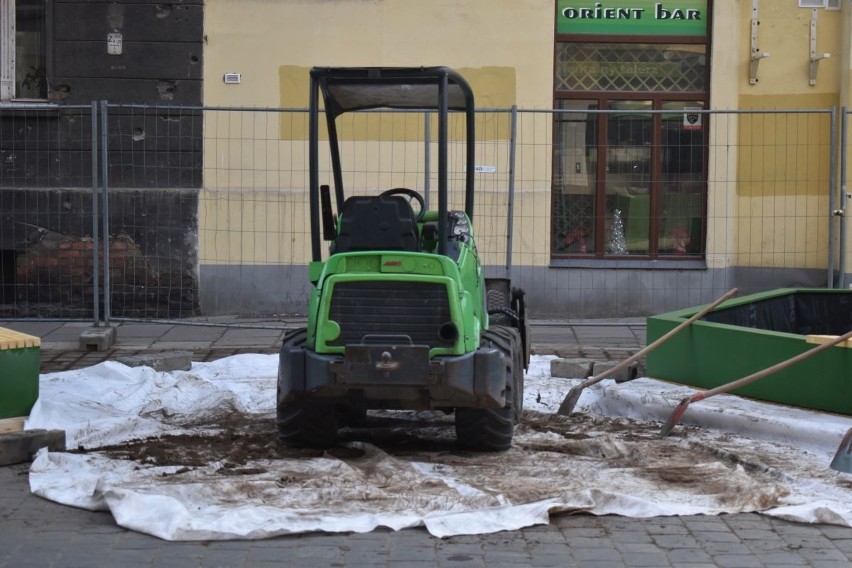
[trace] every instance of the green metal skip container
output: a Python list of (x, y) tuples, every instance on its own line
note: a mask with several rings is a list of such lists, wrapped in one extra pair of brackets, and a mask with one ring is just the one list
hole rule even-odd
[[(708, 390), (747, 376), (817, 347), (810, 339), (820, 336), (841, 336), (852, 329), (852, 290), (830, 289), (778, 289), (727, 301), (647, 355), (647, 373), (650, 377)], [(741, 396), (798, 407), (852, 416), (852, 347), (835, 346), (801, 362), (732, 392)], [(647, 317), (647, 342), (651, 343), (700, 310), (700, 306)]]
[(0, 419), (27, 416), (38, 397), (39, 392), (40, 348), (40, 338), (4, 328), (0, 328)]

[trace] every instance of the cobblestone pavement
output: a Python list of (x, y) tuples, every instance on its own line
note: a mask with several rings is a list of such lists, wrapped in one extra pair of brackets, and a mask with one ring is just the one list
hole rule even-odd
[[(554, 516), (548, 525), (492, 534), (438, 539), (419, 528), (399, 531), (379, 530), (364, 534), (304, 534), (251, 541), (169, 542), (118, 527), (109, 513), (87, 511), (60, 505), (31, 495), (27, 484), (27, 464), (0, 467), (0, 568), (179, 567), (355, 567), (359, 566), (446, 567), (681, 567), (727, 567), (734, 568), (800, 566), (824, 567), (852, 567), (852, 528), (793, 523), (756, 514), (668, 517), (641, 519), (581, 514)], [(197, 342), (200, 332), (164, 326), (157, 337), (138, 340), (149, 331), (123, 324), (116, 347), (104, 352), (80, 352), (70, 339), (63, 343), (63, 332), (74, 338), (67, 324), (33, 333), (37, 324), (0, 324), (42, 336), (42, 373), (89, 366), (118, 355), (130, 355), (182, 348), (193, 351), (195, 361), (205, 361), (243, 352), (275, 353), (283, 331), (268, 330), (265, 336), (253, 336), (254, 345), (238, 345), (239, 340)], [(641, 325), (603, 326), (585, 325), (536, 328), (537, 352), (619, 359), (641, 348), (644, 331)], [(173, 338), (186, 337), (184, 344)]]
[(430, 536), (424, 529), (378, 530), (364, 534), (305, 534), (250, 541), (169, 542), (117, 527), (109, 513), (84, 511), (43, 500), (28, 493), (26, 465), (0, 467), (0, 568), (172, 567), (177, 568), (200, 567), (399, 567), (572, 567), (773, 567), (782, 566), (845, 567), (852, 565), (852, 528), (796, 524), (755, 514), (632, 519), (612, 516), (556, 515), (548, 525), (478, 536), (462, 536), (440, 539)]

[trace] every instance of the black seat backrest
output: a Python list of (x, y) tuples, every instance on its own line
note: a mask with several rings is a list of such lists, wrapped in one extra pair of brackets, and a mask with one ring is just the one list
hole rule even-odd
[(419, 234), (416, 220), (411, 207), (405, 199), (394, 196), (387, 197), (375, 196), (352, 196), (345, 201), (341, 216), (340, 227), (334, 249), (334, 253), (375, 250), (419, 251)]

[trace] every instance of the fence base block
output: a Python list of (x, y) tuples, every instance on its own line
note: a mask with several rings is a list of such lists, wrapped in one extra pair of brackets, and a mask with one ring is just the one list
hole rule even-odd
[(79, 338), (79, 345), (81, 350), (90, 351), (103, 351), (109, 349), (114, 345), (116, 338), (116, 328), (112, 327), (94, 327), (83, 331)]

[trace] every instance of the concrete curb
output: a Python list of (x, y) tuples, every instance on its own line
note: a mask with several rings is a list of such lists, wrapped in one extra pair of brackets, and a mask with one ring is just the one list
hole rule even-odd
[(0, 435), (0, 466), (4, 466), (31, 461), (39, 449), (46, 447), (51, 451), (64, 451), (66, 447), (66, 435), (64, 430), (54, 430), (34, 429)]

